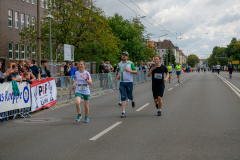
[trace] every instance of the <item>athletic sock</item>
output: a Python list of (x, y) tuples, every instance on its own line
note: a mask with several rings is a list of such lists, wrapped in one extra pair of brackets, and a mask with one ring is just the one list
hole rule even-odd
[(80, 115), (81, 117), (81, 114), (77, 114)]
[(161, 109), (159, 109), (157, 110), (161, 112)]
[(125, 110), (122, 110), (122, 113), (125, 113)]

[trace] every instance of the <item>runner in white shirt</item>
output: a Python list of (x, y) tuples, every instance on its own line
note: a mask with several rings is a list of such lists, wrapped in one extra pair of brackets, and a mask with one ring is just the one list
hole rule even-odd
[(219, 64), (215, 67), (217, 67), (218, 76), (219, 75), (220, 69), (221, 66)]
[(82, 96), (84, 97), (85, 116), (85, 122), (88, 123), (89, 121), (88, 115), (89, 111), (89, 106), (90, 92), (89, 85), (92, 85), (92, 81), (90, 73), (88, 71), (84, 70), (85, 68), (85, 63), (84, 61), (80, 61), (79, 64), (79, 69), (76, 73), (75, 71), (76, 79), (72, 87), (72, 89), (75, 89), (75, 93), (76, 107), (78, 114), (76, 121), (80, 121), (80, 120), (82, 117), (81, 113), (81, 109), (80, 104)]

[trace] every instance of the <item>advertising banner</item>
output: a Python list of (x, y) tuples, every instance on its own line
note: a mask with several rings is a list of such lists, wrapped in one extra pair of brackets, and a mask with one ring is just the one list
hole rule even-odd
[(12, 86), (12, 82), (6, 82), (2, 84), (0, 84), (0, 113), (12, 110), (26, 108), (31, 106), (31, 102), (30, 85), (26, 82), (21, 82), (23, 83), (17, 82), (20, 94), (18, 95), (20, 96), (14, 96)]
[(34, 83), (32, 84), (31, 85), (32, 102), (31, 111), (35, 111), (40, 109), (42, 108), (46, 108), (52, 106), (56, 104), (57, 94), (57, 92), (55, 80), (54, 78), (51, 78), (47, 79), (41, 79), (41, 80), (39, 83), (38, 80), (32, 82)]

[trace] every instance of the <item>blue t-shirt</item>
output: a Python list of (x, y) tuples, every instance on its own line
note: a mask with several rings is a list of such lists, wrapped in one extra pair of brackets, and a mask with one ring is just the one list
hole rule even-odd
[(38, 79), (37, 73), (38, 75), (39, 71), (39, 70), (37, 66), (35, 65), (34, 65), (30, 67), (31, 70), (33, 75), (37, 78), (35, 79)]

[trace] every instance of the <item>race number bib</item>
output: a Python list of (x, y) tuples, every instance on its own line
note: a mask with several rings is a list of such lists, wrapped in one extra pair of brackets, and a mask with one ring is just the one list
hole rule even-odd
[(78, 90), (81, 91), (87, 91), (87, 84), (82, 84), (78, 85)]
[(162, 74), (160, 73), (155, 73), (154, 78), (158, 79), (162, 79)]
[(126, 72), (126, 67), (122, 67), (121, 70), (121, 72)]

